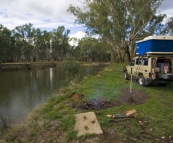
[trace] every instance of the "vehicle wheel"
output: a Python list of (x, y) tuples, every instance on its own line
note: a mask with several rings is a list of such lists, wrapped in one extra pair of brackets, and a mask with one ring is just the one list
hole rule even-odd
[(124, 73), (124, 78), (127, 80), (131, 79), (129, 77), (129, 75), (126, 70)]
[(139, 85), (143, 86), (147, 86), (148, 84), (147, 80), (142, 76), (144, 75), (139, 75), (138, 79)]

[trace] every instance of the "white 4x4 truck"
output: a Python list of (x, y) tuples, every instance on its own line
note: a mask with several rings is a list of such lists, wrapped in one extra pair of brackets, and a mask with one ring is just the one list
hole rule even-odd
[(173, 36), (149, 36), (140, 41), (136, 42), (137, 46), (136, 51), (137, 56), (133, 58), (129, 66), (123, 67), (124, 75), (125, 79), (130, 79), (130, 77), (137, 79), (140, 85), (145, 86), (152, 84), (152, 83), (165, 84), (169, 83), (173, 81)]

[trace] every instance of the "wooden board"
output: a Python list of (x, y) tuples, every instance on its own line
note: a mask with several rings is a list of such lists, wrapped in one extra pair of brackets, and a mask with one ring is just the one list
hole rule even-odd
[(75, 127), (74, 129), (78, 131), (77, 136), (81, 136), (82, 135), (95, 133), (96, 134), (103, 134), (103, 131), (102, 131), (97, 119), (94, 112), (88, 112), (86, 113), (77, 114), (75, 115), (76, 121)]

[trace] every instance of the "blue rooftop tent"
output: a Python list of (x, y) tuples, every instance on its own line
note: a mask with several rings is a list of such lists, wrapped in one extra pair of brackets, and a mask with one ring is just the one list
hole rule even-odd
[(136, 42), (136, 54), (140, 56), (144, 56), (146, 54), (173, 54), (173, 36), (151, 36), (147, 37), (142, 40)]

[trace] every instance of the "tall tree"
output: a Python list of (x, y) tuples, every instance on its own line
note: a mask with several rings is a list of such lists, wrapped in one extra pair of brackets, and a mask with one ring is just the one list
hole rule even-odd
[(59, 28), (53, 30), (52, 32), (52, 36), (51, 41), (52, 39), (51, 43), (52, 41), (52, 54), (54, 58), (54, 60), (60, 60), (60, 61), (64, 58), (65, 58), (66, 53), (67, 55), (67, 51), (68, 51), (70, 46), (69, 45), (69, 41), (68, 43), (69, 39), (68, 35), (70, 32), (70, 30), (66, 30), (64, 26), (62, 26), (58, 27)]
[[(76, 16), (76, 23), (82, 24), (86, 26), (88, 33), (93, 34), (98, 34), (110, 44), (116, 56), (117, 60), (123, 61), (124, 57), (124, 53), (127, 53), (128, 60), (131, 61), (131, 57), (134, 56), (135, 50), (134, 44), (137, 39), (140, 39), (147, 35), (154, 34), (154, 32), (161, 32), (164, 30), (157, 31), (159, 25), (163, 20), (166, 15), (156, 15), (156, 11), (161, 4), (162, 0), (124, 0), (120, 1), (110, 0), (105, 1), (103, 0), (84, 0), (85, 7), (84, 11), (78, 7), (70, 6), (68, 10)], [(152, 23), (152, 28), (150, 27)]]
[(24, 57), (21, 57), (25, 60), (31, 60), (34, 56), (34, 52), (33, 54), (34, 48), (34, 39), (35, 29), (31, 26), (33, 26), (30, 22), (29, 24), (25, 24), (21, 26), (17, 26), (13, 31), (15, 37), (17, 42), (21, 43), (21, 40), (23, 44), (18, 44), (22, 46), (20, 49), (21, 49), (22, 56)]
[(168, 27), (167, 31), (169, 31), (169, 34), (172, 35), (173, 35), (173, 16), (169, 18), (168, 18), (166, 23)]
[(5, 27), (1, 26), (0, 29), (0, 61), (13, 61), (15, 57), (15, 40), (11, 33), (11, 31)]
[(104, 40), (100, 39), (93, 38), (89, 37), (85, 37), (80, 40), (79, 41), (78, 46), (74, 49), (76, 53), (76, 57), (78, 57), (78, 60), (87, 61), (90, 59), (92, 59), (92, 61), (98, 61), (102, 62), (103, 61), (107, 61), (109, 60), (108, 55), (108, 51), (110, 51), (110, 47)]
[(3, 29), (4, 29), (3, 25), (0, 24), (0, 64), (1, 64), (3, 59), (4, 47), (6, 46), (4, 42)]
[(41, 60), (45, 59), (46, 60), (50, 60), (50, 44), (51, 36), (50, 32), (48, 32), (45, 30), (42, 32), (38, 27), (35, 31), (35, 40), (34, 44), (35, 48), (34, 54), (36, 59), (36, 57)]

